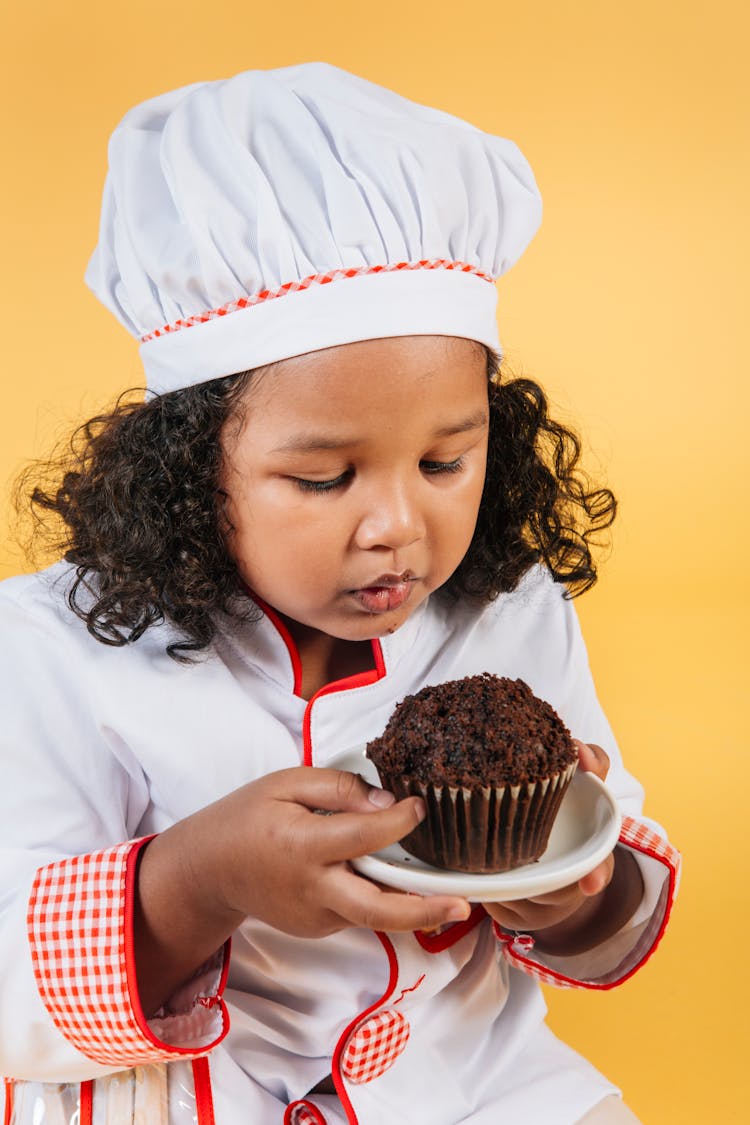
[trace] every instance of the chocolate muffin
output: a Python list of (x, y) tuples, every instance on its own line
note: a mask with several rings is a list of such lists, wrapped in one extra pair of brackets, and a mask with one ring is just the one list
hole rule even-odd
[(424, 799), (428, 813), (420, 825), (400, 842), (405, 850), (436, 867), (474, 873), (502, 872), (538, 859), (546, 848), (552, 824), (577, 763), (577, 751), (570, 734), (552, 707), (534, 695), (525, 682), (486, 673), (427, 687), (398, 704), (382, 735), (368, 744), (366, 753), (376, 766), (383, 786), (400, 798), (416, 794)]

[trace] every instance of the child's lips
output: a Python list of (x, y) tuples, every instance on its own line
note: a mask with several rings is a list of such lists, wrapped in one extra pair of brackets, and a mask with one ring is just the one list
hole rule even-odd
[(383, 613), (397, 609), (407, 601), (413, 589), (413, 578), (386, 585), (375, 585), (354, 590), (353, 595), (366, 611), (373, 614)]
[(384, 613), (399, 608), (408, 598), (412, 588), (410, 583), (402, 583), (396, 586), (386, 587), (371, 587), (358, 590), (353, 594), (367, 612), (374, 614)]

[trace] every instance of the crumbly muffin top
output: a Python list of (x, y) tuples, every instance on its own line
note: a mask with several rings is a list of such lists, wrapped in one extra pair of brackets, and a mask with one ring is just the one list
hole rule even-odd
[(486, 673), (423, 688), (397, 705), (382, 736), (368, 743), (366, 752), (382, 776), (408, 775), (425, 784), (471, 787), (527, 783), (555, 774), (577, 759), (577, 751), (567, 728), (549, 704), (535, 696), (524, 681)]

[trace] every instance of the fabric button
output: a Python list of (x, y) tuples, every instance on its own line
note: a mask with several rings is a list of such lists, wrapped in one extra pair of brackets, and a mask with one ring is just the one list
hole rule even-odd
[(394, 1009), (383, 1009), (359, 1025), (352, 1033), (347, 1042), (342, 1056), (341, 1067), (342, 1074), (352, 1083), (363, 1084), (376, 1079), (392, 1066), (405, 1048), (410, 1034), (410, 1025), (402, 1013)]
[(289, 1106), (285, 1115), (285, 1125), (326, 1125), (326, 1120), (316, 1105), (305, 1100), (301, 1100)]

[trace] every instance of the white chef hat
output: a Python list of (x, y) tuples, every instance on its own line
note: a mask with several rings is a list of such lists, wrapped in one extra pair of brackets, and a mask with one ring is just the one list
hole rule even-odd
[(530, 167), (513, 142), (487, 134), (449, 114), (417, 104), (328, 64), (312, 63), (265, 71), (248, 71), (228, 80), (191, 85), (145, 102), (126, 114), (111, 138), (98, 245), (89, 264), (85, 280), (97, 296), (140, 341), (149, 390), (163, 393), (318, 349), (363, 339), (426, 334), (466, 337), (498, 349), (495, 279), (516, 261), (539, 226), (542, 205)]

